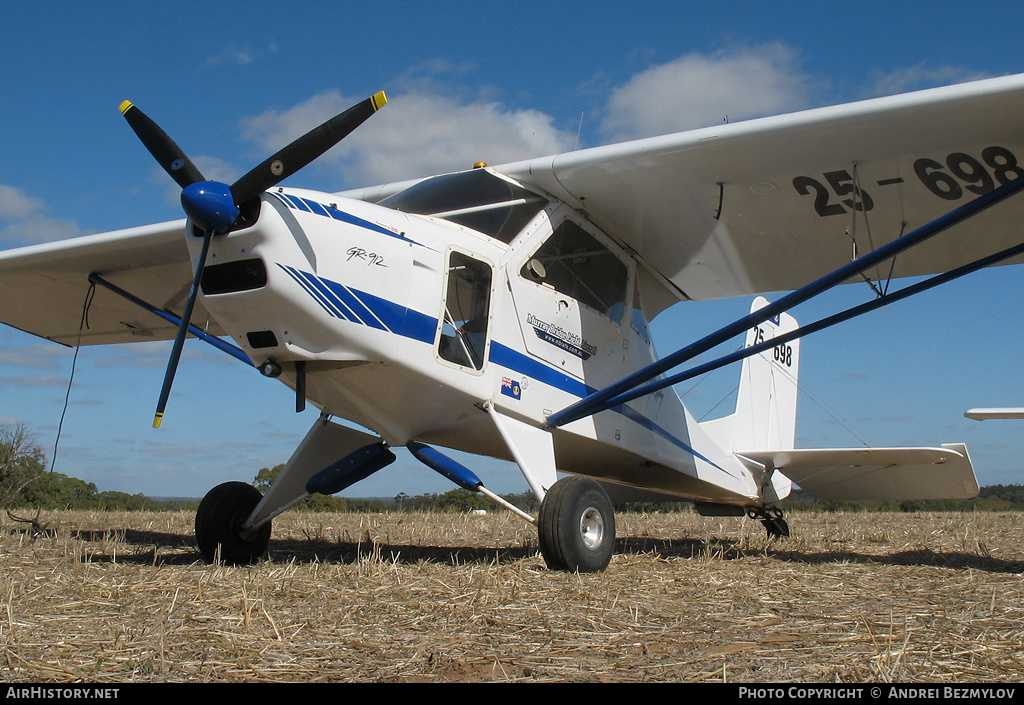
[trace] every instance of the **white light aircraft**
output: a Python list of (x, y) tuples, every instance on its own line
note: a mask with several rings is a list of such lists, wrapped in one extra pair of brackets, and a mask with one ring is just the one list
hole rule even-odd
[[(493, 496), (478, 477), (436, 447), (513, 460), (542, 504), (536, 521), (543, 555), (551, 569), (598, 571), (608, 566), (616, 534), (611, 496), (689, 500), (702, 514), (758, 517), (772, 536), (789, 535), (778, 504), (795, 485), (826, 499), (970, 498), (979, 488), (965, 445), (918, 448), (794, 449), (800, 337), (981, 267), (1020, 260), (1022, 203), (1008, 198), (1024, 186), (1024, 74), (731, 124), (336, 194), (278, 186), (384, 106), (380, 92), (284, 148), (230, 186), (206, 180), (181, 148), (127, 100), (121, 112), (150, 152), (181, 188), (186, 219), (0, 253), (0, 321), (67, 346), (175, 339), (154, 423), (160, 424), (183, 341), (190, 334), (207, 340), (295, 390), (297, 409), (312, 402), (322, 413), (265, 496), (245, 483), (228, 482), (209, 491), (196, 514), (197, 542), (204, 556), (243, 564), (265, 553), (273, 517), (313, 492), (335, 493), (388, 465), (401, 447), (460, 485)], [(754, 297), (751, 314), (659, 360), (652, 345), (647, 323), (672, 304), (743, 295)], [(741, 359), (736, 411), (721, 419), (698, 423), (683, 406), (671, 384)], [(866, 304), (801, 328), (787, 310), (834, 285), (866, 280), (878, 295)], [(679, 374), (668, 371), (746, 331), (745, 349)], [(893, 293), (890, 279), (934, 275)]]
[(1024, 419), (1024, 407), (1009, 408), (976, 408), (968, 410), (964, 415), (968, 418), (975, 420), (1002, 419)]

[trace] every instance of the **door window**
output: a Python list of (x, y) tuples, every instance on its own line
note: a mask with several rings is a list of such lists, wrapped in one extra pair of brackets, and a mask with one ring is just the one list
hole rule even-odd
[(595, 310), (616, 323), (620, 322), (624, 313), (628, 278), (628, 268), (618, 257), (589, 233), (573, 221), (565, 220), (522, 268), (521, 276), (528, 280), (549, 285), (557, 291), (576, 300), (581, 304)]
[(448, 362), (479, 371), (483, 366), (486, 355), (492, 270), (489, 264), (454, 250), (450, 252), (446, 279), (443, 318), (437, 348), (439, 357)]

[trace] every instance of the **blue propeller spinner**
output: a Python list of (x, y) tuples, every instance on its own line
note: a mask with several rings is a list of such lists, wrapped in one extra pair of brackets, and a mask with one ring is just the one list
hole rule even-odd
[(230, 231), (240, 212), (229, 185), (213, 181), (200, 181), (189, 185), (182, 190), (181, 199), (183, 209), (190, 220), (204, 232), (223, 233)]
[(244, 207), (257, 201), (262, 193), (307, 165), (339, 142), (387, 102), (384, 92), (379, 92), (319, 126), (285, 147), (230, 185), (205, 179), (198, 169), (178, 146), (161, 128), (129, 101), (124, 101), (119, 108), (136, 134), (161, 166), (182, 189), (181, 201), (184, 211), (194, 227), (203, 232), (203, 241), (191, 287), (167, 366), (153, 425), (158, 428), (161, 423), (199, 290), (209, 246), (215, 235), (228, 233), (238, 224)]

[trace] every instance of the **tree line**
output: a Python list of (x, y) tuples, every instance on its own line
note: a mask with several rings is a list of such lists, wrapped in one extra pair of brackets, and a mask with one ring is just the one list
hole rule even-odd
[[(315, 494), (305, 499), (296, 506), (299, 510), (350, 512), (392, 512), (396, 511), (417, 512), (443, 512), (464, 513), (477, 510), (490, 510), (495, 508), (495, 503), (481, 494), (460, 488), (440, 494), (432, 493), (410, 496), (403, 492), (389, 498), (363, 499)], [(283, 463), (270, 468), (264, 467), (257, 473), (252, 484), (263, 493), (267, 491), (283, 468)], [(539, 510), (539, 503), (531, 491), (519, 494), (501, 495), (506, 500), (527, 512)]]
[(157, 510), (164, 506), (140, 493), (134, 495), (116, 491), (99, 491), (95, 484), (59, 473), (46, 470), (46, 459), (42, 451), (31, 439), (29, 431), (23, 426), (0, 427), (0, 509), (24, 508), (45, 509)]
[[(66, 509), (138, 511), (143, 510), (195, 509), (199, 500), (156, 500), (147, 496), (116, 491), (99, 491), (95, 484), (46, 469), (46, 457), (24, 426), (0, 427), (0, 509)], [(839, 512), (858, 511), (914, 512), (919, 511), (1024, 511), (1024, 485), (999, 485), (982, 486), (979, 496), (970, 500), (943, 500), (884, 502), (824, 502), (798, 491), (779, 505), (788, 512), (801, 510)], [(476, 510), (493, 510), (497, 505), (482, 495), (459, 488), (441, 494), (431, 493), (413, 496), (402, 493), (390, 498), (364, 499), (313, 494), (295, 507), (302, 511), (368, 512), (446, 512), (463, 513)], [(653, 503), (645, 502), (616, 505), (618, 511), (654, 512), (690, 511), (689, 502)], [(264, 493), (283, 468), (282, 464), (270, 468), (264, 467), (257, 472), (251, 484)], [(528, 512), (537, 512), (539, 504), (532, 492), (503, 496), (512, 504)]]

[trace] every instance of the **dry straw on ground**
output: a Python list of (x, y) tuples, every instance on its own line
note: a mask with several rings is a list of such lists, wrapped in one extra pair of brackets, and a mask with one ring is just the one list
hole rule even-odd
[(769, 542), (759, 524), (745, 519), (709, 519), (690, 514), (619, 516), (619, 546), (607, 573), (576, 575), (547, 571), (537, 551), (534, 530), (513, 516), (285, 514), (276, 521), (268, 559), (242, 568), (203, 564), (193, 544), (190, 513), (123, 514), (67, 512), (44, 517), (56, 531), (37, 536), (7, 519), (0, 529), (0, 667), (6, 682), (273, 681), (553, 681), (940, 682), (1018, 681), (1024, 672), (1024, 514), (792, 514), (793, 539)]

